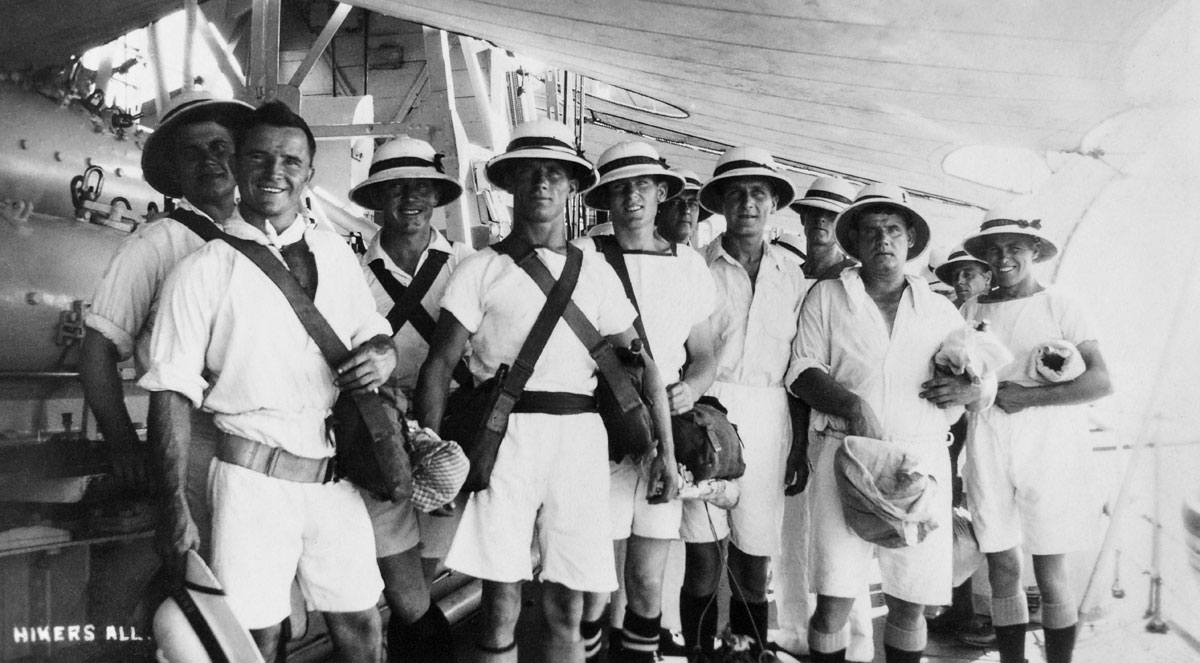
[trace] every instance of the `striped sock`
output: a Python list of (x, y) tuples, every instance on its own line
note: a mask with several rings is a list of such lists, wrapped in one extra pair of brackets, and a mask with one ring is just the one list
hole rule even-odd
[(661, 622), (661, 614), (652, 618), (642, 617), (633, 612), (627, 607), (624, 616), (622, 631), (622, 645), (620, 658), (612, 659), (630, 663), (653, 663), (659, 647), (659, 633)]
[(585, 659), (588, 663), (595, 663), (600, 660), (600, 656), (603, 625), (603, 619), (592, 621), (581, 621), (580, 626), (581, 635), (583, 640)]

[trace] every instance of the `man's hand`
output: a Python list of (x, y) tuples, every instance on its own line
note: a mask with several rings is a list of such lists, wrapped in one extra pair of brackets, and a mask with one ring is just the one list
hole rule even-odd
[(696, 400), (695, 394), (686, 381), (680, 381), (667, 387), (667, 392), (671, 415), (677, 415), (689, 411), (694, 407)]
[(356, 348), (348, 359), (339, 365), (335, 382), (340, 389), (353, 392), (367, 390), (373, 391), (382, 386), (391, 375), (397, 364), (397, 352), (390, 337), (379, 335), (368, 340)]
[(663, 453), (654, 456), (650, 463), (648, 475), (648, 483), (647, 496), (650, 504), (663, 504), (675, 499), (681, 486), (681, 479), (677, 466), (672, 461), (669, 468), (664, 460)]
[(785, 466), (785, 496), (793, 496), (802, 493), (805, 489), (813, 468), (807, 456), (807, 449), (794, 441)]
[(150, 478), (148, 467), (148, 451), (139, 443), (133, 443), (111, 444), (109, 453), (112, 466), (113, 477), (120, 483), (130, 486), (145, 486), (149, 484)]
[(966, 374), (958, 375), (951, 375), (938, 371), (934, 377), (921, 385), (922, 390), (919, 396), (942, 409), (957, 406), (965, 406), (978, 400), (982, 392), (981, 385), (972, 381)]
[(863, 400), (859, 398), (851, 417), (847, 418), (847, 435), (879, 439), (883, 439), (883, 429), (871, 407)]
[(172, 585), (182, 585), (186, 569), (186, 554), (188, 550), (198, 550), (200, 545), (199, 533), (186, 504), (186, 498), (179, 497), (165, 508), (156, 533), (156, 549), (162, 561)]
[(1022, 386), (1012, 382), (1004, 381), (999, 384), (994, 404), (1007, 414), (1013, 414), (1030, 407), (1029, 398), (1033, 392), (1033, 388)]

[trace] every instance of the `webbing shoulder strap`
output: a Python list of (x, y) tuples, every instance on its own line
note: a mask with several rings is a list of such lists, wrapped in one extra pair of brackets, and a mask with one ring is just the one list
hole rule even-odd
[[(437, 322), (421, 303), (449, 258), (449, 253), (431, 249), (428, 256), (407, 287), (399, 283), (386, 267), (382, 259), (374, 260), (367, 264), (394, 304), (386, 317), (395, 335), (407, 321), (428, 345), (432, 345)], [(453, 378), (461, 386), (472, 386), (473, 378), (465, 359), (459, 359), (453, 370)]]
[(168, 216), (186, 227), (206, 242), (223, 237), (225, 233), (213, 222), (204, 216), (188, 210), (176, 207)]
[(426, 259), (407, 287), (403, 285), (387, 270), (382, 259), (377, 259), (370, 262), (369, 267), (394, 304), (386, 317), (395, 334), (406, 323), (410, 323), (427, 343), (431, 341), (436, 322), (421, 303), (449, 258), (449, 254), (443, 251), (430, 249)]
[[(306, 330), (321, 351), (333, 371), (351, 355), (351, 350), (344, 344), (286, 265), (266, 247), (250, 240), (225, 235), (221, 238), (258, 266), (283, 294)], [(372, 437), (376, 441), (390, 439), (393, 430), (379, 393), (360, 391), (351, 394)]]
[(622, 284), (628, 299), (633, 306), (637, 314), (633, 324), (646, 349), (647, 353), (653, 358), (653, 354), (645, 328), (640, 309), (631, 281), (623, 250), (615, 236), (594, 236), (593, 240), (597, 248), (616, 273)]
[[(610, 387), (622, 411), (627, 412), (641, 405), (643, 400), (634, 388), (612, 346), (605, 337), (600, 334), (584, 314), (572, 301), (567, 304), (562, 316), (585, 347)], [(555, 280), (541, 260), (522, 260), (518, 264), (546, 294), (552, 289)], [(568, 244), (568, 257), (573, 250), (579, 250)]]
[(582, 263), (582, 252), (574, 246), (568, 246), (566, 263), (558, 280), (553, 278), (532, 249), (524, 250), (514, 241), (503, 241), (493, 246), (496, 251), (513, 259), (515, 263), (527, 272), (533, 264), (539, 265), (549, 279), (544, 290), (547, 298), (528, 336), (522, 346), (502, 386), (502, 390), (514, 400), (518, 399), (534, 370), (537, 361), (559, 319), (572, 304), (571, 297), (578, 281)]

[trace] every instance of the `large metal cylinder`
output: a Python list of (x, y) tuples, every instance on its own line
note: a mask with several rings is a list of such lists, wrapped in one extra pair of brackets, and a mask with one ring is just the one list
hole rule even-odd
[(78, 342), (63, 345), (68, 339), (59, 336), (64, 313), (72, 316), (76, 301), (88, 302), (115, 249), (127, 233), (98, 225), (35, 214), (25, 222), (0, 221), (0, 339), (0, 372), (71, 370), (78, 362)]

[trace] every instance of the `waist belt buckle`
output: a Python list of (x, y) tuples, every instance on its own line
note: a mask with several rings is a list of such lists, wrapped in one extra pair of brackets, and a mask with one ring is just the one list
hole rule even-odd
[(268, 452), (264, 474), (273, 478), (279, 478), (276, 472), (278, 462), (282, 455), (282, 447), (270, 447), (270, 451)]

